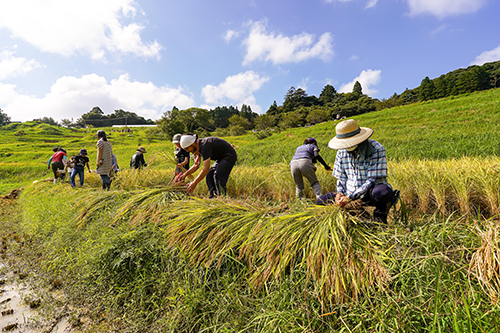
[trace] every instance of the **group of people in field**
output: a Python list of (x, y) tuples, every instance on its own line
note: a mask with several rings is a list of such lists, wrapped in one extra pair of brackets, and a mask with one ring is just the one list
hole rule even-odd
[[(64, 180), (66, 173), (69, 174), (71, 186), (76, 187), (76, 176), (79, 175), (79, 184), (83, 187), (84, 181), (85, 167), (91, 173), (89, 162), (88, 154), (86, 149), (82, 148), (77, 155), (73, 155), (69, 160), (65, 149), (58, 147), (53, 149), (54, 153), (47, 163), (48, 169), (52, 168), (54, 175), (54, 185), (58, 179)], [(112, 146), (103, 130), (99, 130), (97, 133), (98, 140), (96, 144), (97, 150), (97, 157), (95, 173), (100, 175), (102, 183), (102, 188), (109, 191), (111, 184), (111, 175), (119, 170), (116, 157), (113, 153)]]
[[(334, 204), (341, 207), (362, 205), (375, 207), (373, 215), (375, 221), (386, 224), (388, 213), (399, 197), (399, 191), (393, 189), (387, 180), (387, 165), (385, 149), (379, 142), (369, 139), (373, 133), (372, 129), (360, 126), (354, 119), (339, 122), (336, 127), (336, 135), (327, 143), (330, 149), (338, 150), (333, 168), (333, 175), (337, 180), (336, 191), (323, 194), (316, 173), (317, 168), (315, 164), (319, 161), (328, 172), (332, 169), (319, 154), (320, 150), (316, 140), (310, 136), (296, 150), (290, 162), (290, 170), (296, 186), (296, 196), (301, 199), (304, 197), (304, 177), (308, 180), (316, 197), (316, 205)], [(237, 160), (237, 153), (233, 146), (225, 140), (215, 137), (198, 138), (195, 133), (174, 134), (172, 142), (176, 147), (174, 152), (176, 161), (175, 182), (184, 182), (187, 177), (195, 173), (201, 166), (202, 170), (187, 186), (187, 193), (193, 192), (200, 182), (205, 179), (211, 199), (227, 193), (227, 183), (231, 172)], [(64, 149), (58, 147), (49, 161), (54, 173), (54, 183), (66, 168), (70, 171), (71, 186), (75, 187), (75, 178), (78, 174), (83, 186), (85, 166), (91, 172), (86, 150), (82, 149), (68, 161)], [(110, 174), (118, 169), (116, 158), (112, 151), (112, 147), (103, 130), (98, 130), (97, 135), (97, 150), (96, 173), (100, 175), (103, 189), (109, 190), (111, 183)], [(144, 158), (146, 151), (144, 147), (139, 147), (131, 159), (130, 166), (135, 169), (141, 169), (147, 165)], [(191, 153), (195, 157), (193, 165), (189, 166)]]
[[(356, 207), (363, 205), (375, 207), (373, 217), (376, 222), (387, 223), (388, 212), (399, 198), (399, 191), (393, 189), (387, 180), (387, 163), (385, 149), (379, 142), (369, 139), (373, 133), (372, 129), (359, 126), (355, 120), (351, 119), (340, 122), (336, 127), (336, 135), (327, 143), (330, 149), (338, 150), (333, 168), (333, 176), (337, 179), (336, 191), (322, 194), (321, 187), (316, 175), (316, 163), (320, 162), (327, 171), (332, 171), (332, 169), (320, 155), (317, 141), (313, 138), (307, 138), (302, 145), (298, 147), (290, 163), (290, 168), (296, 187), (296, 196), (302, 199), (304, 195), (304, 177), (309, 181), (316, 197), (316, 205), (334, 204), (344, 208), (348, 205)], [(192, 182), (187, 185), (187, 192), (192, 192), (205, 176), (210, 198), (226, 194), (227, 188), (227, 182), (231, 171), (237, 159), (237, 153), (231, 144), (217, 137), (210, 137), (199, 139), (196, 134), (189, 133), (181, 135), (177, 133), (173, 138), (173, 142), (176, 146), (175, 154), (177, 163), (176, 174), (176, 180), (181, 181), (198, 170), (201, 164), (200, 158), (203, 158), (203, 169)], [(194, 166), (189, 167), (189, 157), (191, 153), (195, 156)], [(216, 161), (212, 166), (211, 160)]]

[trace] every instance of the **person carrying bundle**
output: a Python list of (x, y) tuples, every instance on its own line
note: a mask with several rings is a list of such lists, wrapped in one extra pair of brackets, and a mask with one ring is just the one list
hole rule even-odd
[(386, 224), (389, 210), (399, 197), (399, 191), (394, 191), (387, 180), (387, 165), (385, 149), (379, 142), (369, 139), (373, 133), (372, 129), (364, 127), (359, 127), (355, 120), (351, 119), (338, 123), (336, 127), (336, 136), (329, 141), (328, 148), (338, 150), (334, 166), (333, 175), (337, 180), (337, 190), (320, 196), (317, 200), (317, 205), (334, 204), (343, 207), (359, 199), (359, 204), (375, 207), (373, 218), (377, 222)]
[(48, 169), (52, 168), (54, 174), (54, 178), (53, 181), (55, 185), (57, 180), (60, 176), (62, 181), (64, 178), (64, 173), (59, 173), (62, 172), (65, 168), (65, 163), (67, 160), (66, 152), (64, 149), (60, 148), (55, 148), (53, 149), (54, 153), (48, 162)]

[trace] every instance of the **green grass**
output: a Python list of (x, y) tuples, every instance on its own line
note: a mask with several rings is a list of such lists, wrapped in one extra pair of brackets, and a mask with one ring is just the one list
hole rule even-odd
[[(202, 183), (191, 198), (182, 189), (167, 186), (173, 174), (172, 144), (158, 140), (148, 143), (142, 130), (135, 131), (133, 136), (112, 134), (110, 139), (123, 169), (139, 144), (146, 146), (149, 166), (140, 173), (128, 170), (118, 174), (110, 192), (99, 191), (99, 176), (86, 174), (86, 186), (77, 189), (33, 180), (50, 177), (45, 164), (54, 145), (61, 145), (71, 153), (85, 146), (95, 160), (95, 132), (76, 132), (63, 128), (52, 129), (32, 123), (11, 125), (1, 128), (0, 190), (7, 191), (9, 186), (27, 185), (16, 208), (20, 215), (2, 211), (1, 229), (9, 248), (24, 246), (13, 234), (19, 234), (39, 245), (41, 250), (25, 256), (40, 265), (41, 271), (62, 280), (69, 302), (76, 308), (85, 310), (94, 321), (88, 332), (124, 331), (138, 332), (497, 332), (500, 325), (498, 258), (500, 254), (497, 215), (500, 211), (498, 156), (500, 89), (381, 111), (355, 117), (360, 124), (375, 129), (374, 139), (385, 145), (389, 161), (389, 179), (402, 193), (402, 203), (391, 214), (391, 224), (385, 228), (367, 225), (335, 207), (319, 207), (294, 199), (294, 185), (287, 165), (296, 148), (306, 137), (317, 137), (324, 158), (332, 165), (336, 153), (327, 149), (326, 144), (334, 134), (335, 121), (286, 131), (258, 141), (251, 134), (226, 139), (237, 146), (239, 159), (228, 184), (231, 198), (205, 201), (206, 189)], [(335, 179), (322, 169), (317, 172), (324, 192), (334, 189)], [(28, 134), (20, 139), (11, 135), (21, 128)]]
[[(97, 323), (90, 331), (105, 331), (104, 326), (132, 332), (190, 332), (199, 331), (222, 332), (343, 332), (432, 332), (495, 331), (499, 324), (500, 309), (490, 301), (477, 274), (468, 270), (472, 259), (482, 243), (482, 228), (474, 218), (427, 216), (398, 219), (387, 229), (376, 228), (368, 229), (331, 207), (314, 208), (303, 202), (270, 203), (263, 201), (182, 199), (184, 195), (174, 193), (169, 189), (101, 192), (90, 189), (73, 190), (48, 184), (35, 184), (24, 191), (21, 199), (22, 219), (13, 232), (24, 233), (42, 247), (42, 256), (37, 258), (45, 270), (61, 278), (71, 302), (90, 309)], [(99, 313), (107, 313), (104, 323)]]
[[(464, 157), (483, 157), (500, 155), (500, 88), (486, 91), (390, 109), (356, 116), (361, 126), (371, 127), (375, 130), (372, 138), (385, 145), (388, 161), (401, 161), (414, 159), (441, 160)], [(34, 180), (52, 176), (43, 166), (50, 158), (53, 146), (63, 146), (70, 156), (77, 153), (81, 147), (88, 150), (92, 168), (96, 157), (95, 138), (96, 129), (80, 130), (57, 128), (33, 122), (0, 126), (0, 163), (11, 164), (14, 169), (19, 163), (30, 164), (32, 168), (29, 177), (21, 181), (2, 177), (0, 183), (0, 193), (6, 193), (11, 185), (24, 186)], [(327, 122), (313, 126), (286, 130), (259, 141), (252, 133), (237, 137), (224, 138), (237, 147), (238, 157), (238, 165), (253, 166), (270, 166), (279, 163), (288, 164), (296, 149), (308, 137), (314, 136), (317, 140), (322, 154), (327, 163), (333, 165), (336, 152), (327, 148), (328, 141), (335, 135), (335, 125), (339, 122)], [(171, 164), (166, 164), (157, 156), (173, 153), (173, 146), (170, 142), (158, 138), (149, 143), (146, 137), (146, 129), (134, 129), (133, 134), (112, 132), (110, 128), (104, 128), (108, 134), (121, 168), (128, 168), (130, 158), (140, 144), (149, 150), (145, 157), (153, 168), (171, 167)], [(26, 132), (26, 136), (17, 137), (12, 134), (21, 129)]]

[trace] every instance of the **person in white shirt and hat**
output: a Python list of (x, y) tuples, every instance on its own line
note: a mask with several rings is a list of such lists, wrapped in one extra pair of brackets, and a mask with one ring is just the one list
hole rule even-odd
[[(225, 195), (227, 191), (227, 182), (232, 169), (237, 160), (237, 154), (233, 146), (226, 141), (216, 137), (210, 137), (199, 139), (196, 134), (188, 133), (181, 136), (180, 143), (181, 148), (195, 155), (203, 157), (203, 169), (194, 180), (188, 184), (187, 191), (189, 193), (193, 192), (197, 185), (206, 177), (206, 183), (210, 194), (210, 198)], [(184, 181), (185, 178), (198, 170), (200, 163), (195, 161), (194, 165), (179, 178)], [(211, 166), (212, 160), (216, 162)]]
[(387, 223), (388, 212), (399, 196), (399, 191), (394, 191), (387, 180), (387, 165), (385, 149), (379, 142), (369, 139), (373, 133), (373, 129), (359, 126), (355, 120), (351, 119), (338, 123), (336, 127), (336, 136), (329, 141), (328, 148), (338, 150), (334, 166), (333, 176), (337, 179), (337, 190), (323, 195), (317, 199), (317, 204), (322, 205), (330, 203), (343, 207), (350, 201), (361, 199), (361, 203), (368, 206), (375, 206), (373, 217), (376, 222)]

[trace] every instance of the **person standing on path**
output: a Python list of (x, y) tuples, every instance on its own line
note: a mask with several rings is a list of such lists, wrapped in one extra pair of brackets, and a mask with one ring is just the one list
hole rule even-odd
[[(187, 191), (189, 193), (193, 192), (196, 187), (202, 179), (206, 177), (206, 182), (209, 192), (209, 198), (214, 198), (218, 196), (226, 195), (227, 189), (227, 182), (232, 169), (237, 160), (237, 154), (233, 146), (226, 141), (216, 137), (210, 137), (199, 139), (196, 134), (187, 133), (181, 136), (180, 143), (181, 147), (190, 153), (203, 158), (203, 168), (194, 181), (188, 184)], [(197, 171), (199, 167), (200, 163), (196, 163), (178, 179), (183, 180), (189, 175)], [(212, 160), (216, 162), (211, 166)]]
[(111, 170), (112, 162), (112, 155), (113, 155), (111, 143), (108, 140), (104, 131), (100, 129), (97, 133), (98, 140), (96, 145), (97, 149), (96, 174), (100, 175), (102, 183), (102, 190), (110, 190), (111, 180), (109, 176)]
[(85, 166), (87, 166), (88, 172), (91, 173), (90, 167), (89, 164), (89, 158), (87, 157), (87, 153), (86, 149), (82, 149), (78, 152), (80, 153), (74, 157), (74, 167), (72, 172), (70, 176), (71, 184), (72, 187), (75, 187), (75, 181), (76, 175), (79, 175), (79, 178), (80, 186), (83, 186), (84, 182), (84, 170)]
[(322, 205), (330, 203), (343, 207), (350, 202), (359, 199), (367, 206), (375, 206), (373, 217), (376, 222), (387, 224), (387, 213), (397, 199), (399, 191), (394, 191), (387, 180), (387, 165), (385, 149), (378, 141), (368, 139), (374, 134), (372, 129), (359, 126), (355, 120), (351, 119), (338, 123), (336, 127), (336, 136), (329, 141), (328, 148), (338, 150), (334, 166), (333, 176), (337, 179), (337, 190), (321, 196), (317, 199), (317, 204)]
[(317, 200), (321, 195), (321, 187), (316, 175), (317, 167), (313, 164), (319, 161), (327, 171), (332, 171), (331, 167), (327, 164), (319, 154), (320, 150), (317, 145), (317, 141), (312, 137), (305, 140), (303, 144), (297, 148), (295, 154), (290, 163), (290, 169), (296, 185), (296, 196), (299, 198), (303, 198), (304, 183), (303, 176), (310, 182)]

